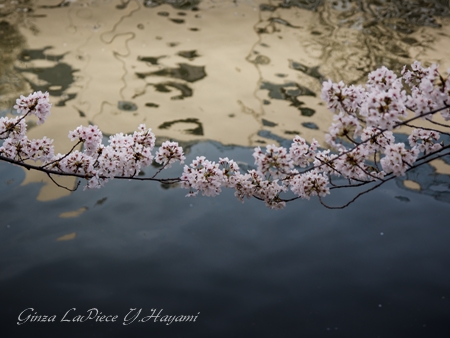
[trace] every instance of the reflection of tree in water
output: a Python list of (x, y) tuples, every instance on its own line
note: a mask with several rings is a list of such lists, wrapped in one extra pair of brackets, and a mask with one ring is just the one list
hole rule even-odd
[(156, 7), (161, 5), (166, 4), (170, 5), (176, 9), (189, 10), (196, 10), (197, 8), (196, 6), (202, 1), (200, 0), (144, 0), (144, 6), (152, 8), (152, 7)]
[[(326, 3), (320, 11), (320, 24), (315, 24), (309, 30), (316, 33), (314, 40), (317, 44), (322, 46), (322, 71), (334, 78), (348, 83), (364, 81), (369, 72), (383, 65), (391, 69), (400, 69), (403, 65), (411, 62), (417, 55), (417, 49), (422, 50), (426, 48), (432, 38), (414, 34), (423, 26), (439, 27), (435, 17), (449, 15), (449, 9), (434, 1), (395, 1), (391, 2), (373, 1), (359, 1), (355, 2), (342, 1)], [(412, 47), (416, 48), (416, 52), (412, 51)]]
[[(204, 66), (195, 66), (179, 62), (178, 67), (174, 68), (167, 67), (160, 70), (142, 73), (143, 72), (135, 72), (136, 76), (141, 79), (152, 76), (161, 77), (167, 77), (185, 81), (189, 83), (192, 83), (202, 79), (207, 76)], [(169, 93), (172, 91), (167, 87), (171, 87), (180, 91), (181, 95), (172, 96), (171, 100), (181, 100), (185, 98), (193, 96), (193, 90), (188, 84), (179, 82), (169, 81), (165, 81), (155, 84), (147, 84), (147, 86), (154, 86), (158, 92)], [(138, 60), (141, 61), (149, 62), (153, 65), (158, 64), (158, 59), (162, 57), (139, 57)], [(196, 51), (190, 51), (188, 55), (195, 54), (196, 56)], [(184, 52), (180, 52), (179, 54)]]
[[(278, 1), (279, 2), (277, 5), (278, 7), (283, 8), (299, 7), (299, 8), (311, 10), (316, 10), (319, 6), (323, 4), (324, 0), (283, 0), (282, 2)], [(271, 10), (270, 4), (268, 7), (265, 7), (269, 10)], [(277, 8), (275, 6), (271, 6), (275, 8)], [(261, 5), (264, 6), (268, 6), (266, 5)]]
[(27, 82), (15, 67), (15, 63), (26, 44), (26, 40), (20, 31), (18, 27), (27, 29), (34, 33), (38, 31), (32, 20), (35, 3), (31, 0), (22, 0), (20, 1), (2, 1), (0, 8), (0, 111), (10, 111), (15, 102), (15, 99), (20, 95), (29, 92), (30, 89)]
[[(405, 184), (405, 180), (416, 182), (420, 186), (420, 190), (413, 190), (425, 195), (431, 196), (440, 201), (450, 203), (450, 176), (446, 174), (441, 174), (437, 173), (435, 168), (429, 164), (425, 164), (409, 172), (407, 172), (405, 176), (400, 177), (396, 180), (398, 187), (411, 191)], [(444, 156), (444, 160), (449, 166), (450, 163)]]
[[(354, 83), (363, 80), (370, 71), (384, 65), (392, 69), (398, 69), (415, 59), (419, 50), (423, 50), (428, 47), (433, 37), (417, 34), (420, 28), (425, 26), (439, 28), (437, 17), (448, 17), (450, 12), (448, 1), (432, 0), (408, 0), (392, 1), (362, 0), (356, 1), (342, 0), (338, 1), (312, 0), (285, 0), (281, 1), (271, 1), (267, 4), (260, 5), (260, 11), (265, 12), (271, 12), (270, 17), (257, 25), (257, 33), (261, 35), (279, 32), (280, 25), (285, 26), (284, 30), (302, 30), (302, 37), (307, 36), (306, 40), (301, 42), (303, 46), (309, 47), (315, 51), (314, 56), (320, 66), (321, 73), (336, 80), (342, 80), (347, 83)], [(292, 15), (294, 7), (313, 11), (317, 13), (319, 20), (312, 20), (310, 26), (305, 28), (300, 16)]]
[(2, 96), (0, 104), (0, 110), (9, 109), (17, 94), (25, 90), (26, 85), (22, 78), (14, 71), (14, 62), (21, 49), (25, 42), (25, 40), (18, 30), (17, 27), (11, 24), (7, 21), (0, 21), (0, 96)]
[[(51, 45), (40, 49), (23, 49), (17, 58), (20, 63), (19, 65), (14, 67), (16, 71), (22, 74), (22, 76), (29, 85), (32, 91), (37, 91), (48, 92), (53, 96), (57, 96), (61, 98), (59, 102), (56, 103), (56, 106), (64, 106), (66, 101), (75, 97), (75, 94), (66, 94), (66, 90), (69, 89), (75, 80), (73, 75), (77, 70), (73, 69), (72, 66), (62, 61), (65, 55), (65, 54), (58, 55), (50, 54), (48, 51), (52, 49)], [(53, 66), (43, 67), (34, 67), (33, 62), (39, 60), (44, 60), (54, 62)]]

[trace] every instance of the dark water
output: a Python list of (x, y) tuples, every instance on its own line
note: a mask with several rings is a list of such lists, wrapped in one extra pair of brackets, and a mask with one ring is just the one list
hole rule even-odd
[[(269, 211), (261, 202), (251, 201), (241, 204), (229, 190), (217, 198), (184, 198), (185, 190), (165, 189), (156, 184), (113, 181), (102, 190), (74, 192), (71, 196), (51, 202), (36, 202), (39, 185), (18, 186), (24, 175), (21, 170), (3, 163), (0, 167), (2, 216), (0, 227), (0, 272), (2, 337), (81, 337), (437, 337), (448, 337), (450, 333), (450, 251), (449, 204), (429, 196), (399, 188), (398, 183), (392, 182), (364, 197), (347, 209), (334, 211), (323, 208), (317, 201), (297, 201), (281, 211)], [(226, 156), (249, 162), (249, 150), (244, 148), (225, 148), (203, 142), (193, 147), (189, 157), (204, 154), (211, 158)], [(117, 315), (116, 322), (59, 322), (68, 310), (67, 320), (86, 313), (92, 307), (106, 315)], [(145, 316), (162, 315), (197, 315), (195, 322), (165, 324)], [(27, 308), (34, 308), (24, 314), (54, 315), (56, 322), (42, 323), (29, 321), (17, 326), (19, 314)], [(337, 204), (353, 196), (349, 191), (340, 191), (328, 202)], [(61, 213), (85, 208), (85, 212), (75, 218), (60, 218)], [(73, 240), (57, 241), (61, 236), (74, 233)], [(141, 309), (140, 315), (133, 323), (130, 318)], [(126, 318), (131, 308), (136, 310)]]

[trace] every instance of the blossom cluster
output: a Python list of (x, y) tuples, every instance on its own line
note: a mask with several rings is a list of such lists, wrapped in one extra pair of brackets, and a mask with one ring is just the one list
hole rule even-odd
[[(28, 115), (36, 115), (42, 123), (49, 115), (51, 106), (48, 93), (35, 92), (27, 97), (21, 96), (14, 107), (19, 116), (11, 118), (6, 117), (0, 118), (0, 138), (4, 140), (0, 150), (0, 156), (22, 163), (28, 160), (38, 161), (42, 163), (40, 168), (55, 173), (73, 174), (87, 179), (87, 188), (99, 188), (109, 179), (116, 177), (135, 177), (143, 168), (152, 164), (154, 157), (152, 153), (155, 143), (155, 135), (142, 123), (133, 134), (126, 134), (120, 133), (109, 137), (108, 144), (103, 144), (103, 134), (97, 126), (79, 126), (68, 134), (69, 140), (78, 142), (68, 154), (54, 154), (53, 140), (45, 138), (30, 141), (26, 135), (27, 126), (24, 118)], [(157, 152), (156, 161), (166, 167), (177, 161), (183, 162), (185, 158), (181, 147), (175, 142), (164, 142)], [(82, 150), (75, 149), (77, 145), (82, 145)]]
[(38, 119), (38, 124), (44, 123), (47, 118), (50, 114), (51, 105), (49, 101), (49, 93), (47, 92), (43, 93), (40, 91), (33, 93), (26, 97), (22, 95), (16, 100), (16, 104), (14, 107), (18, 114), (25, 116), (29, 114), (35, 115)]
[(158, 163), (166, 167), (166, 168), (170, 168), (173, 163), (180, 161), (180, 163), (184, 163), (185, 158), (182, 147), (179, 146), (177, 142), (165, 141), (160, 148), (156, 155), (155, 160)]
[[(333, 177), (340, 177), (359, 185), (376, 181), (384, 182), (387, 177), (403, 175), (421, 159), (437, 153), (448, 147), (439, 142), (440, 134), (437, 130), (412, 126), (408, 123), (420, 117), (431, 122), (438, 111), (446, 121), (450, 120), (450, 77), (444, 80), (437, 70), (437, 66), (423, 67), (417, 60), (409, 67), (404, 67), (399, 77), (384, 66), (370, 73), (366, 85), (348, 86), (342, 82), (334, 83), (330, 80), (323, 83), (322, 96), (328, 107), (335, 115), (325, 139), (331, 149), (323, 149), (315, 139), (309, 144), (299, 135), (295, 136), (289, 148), (269, 145), (264, 149), (256, 147), (253, 154), (255, 169), (242, 172), (236, 161), (221, 157), (217, 163), (198, 155), (189, 165), (185, 165), (181, 177), (171, 180), (180, 182), (183, 188), (189, 189), (187, 196), (195, 196), (200, 192), (205, 196), (218, 196), (224, 187), (234, 189), (236, 197), (241, 201), (253, 197), (263, 200), (269, 208), (284, 208), (286, 201), (299, 198), (308, 199), (314, 196), (324, 197), (329, 194), (331, 188), (340, 187), (331, 182)], [(134, 178), (144, 168), (155, 162), (162, 166), (150, 179), (160, 180), (154, 178), (159, 172), (177, 162), (184, 163), (185, 159), (183, 149), (176, 142), (164, 141), (154, 155), (155, 135), (142, 123), (133, 134), (120, 133), (110, 136), (107, 144), (103, 144), (103, 134), (97, 126), (80, 126), (69, 132), (69, 138), (77, 143), (68, 154), (54, 154), (53, 141), (45, 137), (39, 140), (29, 140), (26, 135), (25, 116), (36, 115), (42, 124), (50, 112), (49, 93), (36, 92), (27, 97), (21, 96), (14, 107), (20, 116), (11, 118), (6, 117), (0, 118), (0, 138), (4, 140), (0, 150), (0, 155), (19, 164), (29, 160), (42, 162), (40, 169), (50, 174), (62, 173), (75, 175), (86, 179), (88, 188), (99, 188), (109, 179), (120, 177)], [(400, 126), (406, 126), (412, 129), (407, 143), (397, 142), (394, 130)], [(291, 199), (284, 199), (282, 194), (293, 195)]]
[[(416, 161), (421, 152), (425, 155), (442, 149), (442, 145), (438, 141), (440, 135), (439, 131), (419, 128), (413, 128), (409, 139), (409, 147), (401, 142), (396, 143), (392, 130), (402, 125), (407, 125), (405, 121), (410, 111), (418, 117), (431, 121), (438, 110), (445, 120), (450, 120), (450, 76), (445, 81), (437, 71), (437, 66), (423, 67), (420, 62), (415, 61), (410, 68), (404, 67), (400, 77), (384, 66), (370, 73), (366, 86), (347, 86), (341, 82), (337, 84), (330, 81), (324, 82), (322, 93), (322, 97), (330, 109), (335, 112), (334, 121), (326, 138), (328, 144), (341, 152), (339, 157), (334, 160), (333, 167), (333, 173), (355, 180), (380, 179), (388, 174), (403, 175)], [(372, 165), (378, 164), (373, 159), (379, 158), (380, 170)], [(350, 150), (346, 144), (350, 144)]]

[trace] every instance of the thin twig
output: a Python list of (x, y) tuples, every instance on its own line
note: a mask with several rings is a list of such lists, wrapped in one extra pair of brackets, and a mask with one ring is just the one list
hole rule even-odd
[(447, 125), (436, 121), (430, 120), (426, 120), (429, 122), (436, 125), (448, 128), (450, 128), (450, 125)]
[(46, 165), (40, 166), (44, 169), (47, 165), (48, 166), (52, 164), (60, 161), (69, 156), (81, 142), (82, 143), (84, 142), (81, 140), (79, 140), (72, 148), (69, 152), (62, 157), (55, 160), (51, 162), (44, 164)]
[[(409, 124), (403, 124), (406, 126), (412, 128), (421, 129), (425, 130), (439, 132), (437, 133), (448, 135), (446, 136), (450, 136), (450, 133), (445, 132), (436, 130), (434, 129), (420, 126), (416, 126)], [(431, 123), (431, 120), (427, 120), (430, 121)], [(450, 126), (448, 126), (449, 127), (450, 129)]]
[(51, 179), (53, 183), (59, 187), (67, 190), (71, 192), (73, 192), (77, 190), (80, 184), (80, 181), (78, 181), (75, 188), (73, 189), (71, 189), (67, 187), (61, 185), (56, 182), (53, 178), (50, 173), (47, 173), (47, 176)]

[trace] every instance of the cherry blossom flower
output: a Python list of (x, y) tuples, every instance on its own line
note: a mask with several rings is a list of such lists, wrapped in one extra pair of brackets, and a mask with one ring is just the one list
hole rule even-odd
[(313, 196), (319, 196), (324, 197), (330, 193), (328, 185), (329, 183), (328, 177), (321, 173), (317, 170), (313, 170), (299, 175), (295, 175), (290, 181), (290, 188), (293, 193), (300, 197), (304, 199), (309, 199)]
[(84, 152), (88, 155), (92, 155), (96, 153), (99, 145), (101, 144), (103, 135), (97, 126), (90, 126), (86, 127), (82, 126), (78, 126), (75, 130), (69, 132), (69, 138), (71, 141), (78, 140), (84, 142)]
[(361, 135), (361, 139), (364, 143), (363, 147), (371, 154), (377, 151), (381, 151), (386, 148), (389, 144), (393, 144), (395, 141), (392, 131), (381, 131), (381, 129), (374, 127), (368, 127), (363, 130)]
[[(299, 166), (303, 168), (307, 166), (314, 161), (315, 155), (317, 150), (319, 146), (317, 140), (313, 139), (310, 146), (308, 146), (307, 141), (298, 135), (294, 138), (289, 151), (289, 155), (292, 162), (294, 166)], [(287, 167), (292, 167), (291, 165)]]
[(333, 122), (329, 129), (329, 134), (327, 134), (326, 139), (327, 143), (333, 147), (339, 150), (345, 149), (345, 146), (337, 141), (342, 138), (346, 138), (346, 142), (351, 141), (351, 142), (359, 136), (361, 132), (362, 128), (357, 118), (351, 115), (348, 115), (342, 111), (338, 114), (333, 116)]
[(286, 203), (279, 198), (280, 193), (287, 190), (287, 187), (279, 184), (279, 179), (271, 180), (267, 180), (262, 172), (254, 170), (247, 171), (250, 175), (251, 183), (253, 187), (253, 196), (262, 200), (265, 202), (266, 206), (272, 209), (281, 209), (285, 207)]
[(147, 128), (145, 124), (140, 124), (138, 127), (138, 131), (133, 132), (133, 139), (135, 143), (147, 147), (151, 150), (152, 150), (155, 145), (155, 135), (151, 132), (151, 128)]
[(16, 105), (12, 108), (16, 109), (17, 113), (23, 115), (32, 114), (38, 117), (38, 124), (42, 124), (50, 114), (51, 105), (49, 102), (49, 93), (47, 92), (43, 93), (40, 91), (31, 94), (26, 97), (22, 95), (16, 101)]
[(278, 178), (283, 177), (288, 173), (293, 166), (290, 155), (285, 148), (281, 147), (277, 147), (274, 145), (269, 145), (266, 147), (266, 151), (264, 154), (260, 147), (256, 147), (254, 150), (253, 156), (255, 160), (255, 163), (258, 167), (258, 171), (265, 175), (270, 175), (274, 178)]
[(26, 122), (22, 117), (9, 118), (7, 117), (0, 117), (0, 139), (12, 138), (19, 140), (23, 138), (26, 134), (27, 129)]
[(361, 116), (365, 117), (366, 119), (367, 126), (391, 130), (395, 125), (401, 121), (400, 118), (405, 118), (407, 115), (407, 109), (404, 103), (406, 97), (406, 93), (397, 88), (391, 88), (386, 91), (381, 91), (375, 90), (368, 93), (366, 101), (362, 104), (360, 112)]
[(381, 165), (383, 169), (386, 173), (392, 172), (396, 176), (404, 175), (407, 169), (411, 167), (416, 160), (419, 153), (419, 150), (416, 148), (410, 149), (406, 149), (404, 143), (395, 143), (397, 144), (388, 145), (385, 149), (385, 155), (380, 161)]
[(28, 142), (27, 143), (27, 147), (26, 151), (29, 159), (36, 161), (48, 162), (54, 157), (54, 153), (53, 140), (48, 138), (44, 136), (42, 139), (34, 139)]
[(242, 174), (238, 172), (233, 175), (234, 179), (234, 185), (233, 185), (235, 189), (235, 197), (239, 199), (243, 204), (246, 197), (248, 199), (254, 196), (254, 189), (255, 188), (252, 181), (252, 175), (249, 173)]
[(408, 138), (410, 146), (417, 148), (421, 152), (423, 152), (426, 156), (426, 154), (440, 150), (442, 147), (442, 145), (436, 142), (439, 140), (440, 136), (439, 132), (435, 131), (414, 128), (411, 134)]
[[(223, 172), (219, 169), (219, 164), (208, 160), (203, 156), (197, 156), (189, 166), (185, 165), (183, 173), (181, 177), (182, 187), (192, 190), (187, 196), (195, 196), (200, 190), (204, 196), (215, 196), (220, 194), (223, 181)], [(197, 192), (193, 191), (194, 188)]]
[(338, 155), (334, 154), (329, 154), (332, 152), (328, 149), (316, 153), (315, 159), (313, 163), (315, 168), (320, 171), (326, 174), (332, 174), (336, 176), (340, 176), (341, 174), (340, 173), (336, 171), (335, 159), (336, 159)]
[(28, 155), (25, 151), (29, 139), (25, 136), (21, 139), (13, 138), (9, 138), (3, 141), (3, 145), (0, 148), (0, 155), (5, 157), (11, 159), (22, 161), (24, 158), (26, 159)]
[(161, 146), (156, 154), (155, 159), (156, 162), (161, 164), (165, 166), (166, 168), (170, 168), (172, 164), (176, 162), (176, 161), (180, 161), (180, 163), (184, 163), (185, 157), (183, 153), (183, 149), (179, 146), (177, 142), (165, 141)]
[(350, 179), (361, 180), (366, 180), (369, 176), (369, 169), (365, 163), (369, 156), (369, 152), (363, 147), (357, 147), (348, 152), (344, 152), (342, 156), (338, 157), (334, 160), (334, 166), (335, 170), (345, 177)]
[(95, 161), (92, 157), (82, 152), (76, 150), (66, 156), (59, 154), (54, 157), (51, 161), (56, 161), (56, 164), (52, 167), (57, 167), (62, 172), (78, 174), (89, 176), (95, 176), (95, 170), (93, 165)]
[(323, 82), (322, 86), (321, 97), (327, 104), (329, 110), (334, 113), (344, 112), (350, 115), (355, 115), (358, 111), (362, 103), (364, 102), (366, 93), (364, 88), (361, 86), (357, 86), (351, 85), (350, 87), (346, 86), (341, 80), (339, 83), (334, 83), (330, 80)]

